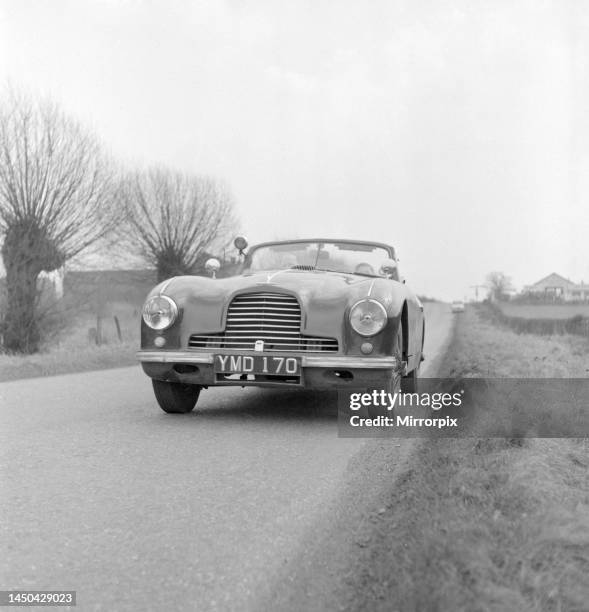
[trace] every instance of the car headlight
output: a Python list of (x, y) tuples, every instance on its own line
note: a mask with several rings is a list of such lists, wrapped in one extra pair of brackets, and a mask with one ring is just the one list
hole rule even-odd
[(178, 309), (176, 304), (171, 298), (161, 295), (149, 298), (145, 303), (143, 309), (142, 314), (144, 322), (151, 328), (155, 330), (162, 330), (166, 329), (172, 325), (176, 319), (178, 314)]
[(371, 299), (365, 299), (354, 304), (350, 311), (349, 319), (351, 325), (355, 332), (363, 336), (373, 336), (382, 330), (386, 324), (387, 320), (387, 314), (383, 305), (378, 301)]

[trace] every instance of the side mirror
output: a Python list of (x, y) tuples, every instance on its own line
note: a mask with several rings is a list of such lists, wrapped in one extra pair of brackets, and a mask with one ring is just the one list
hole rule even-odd
[(213, 277), (211, 278), (216, 278), (216, 274), (219, 269), (220, 269), (221, 265), (218, 259), (214, 258), (211, 258), (206, 261), (205, 266), (205, 270)]
[(396, 274), (397, 270), (397, 264), (395, 260), (391, 259), (386, 259), (381, 265), (380, 270), (380, 274), (381, 274), (389, 278), (391, 278)]
[(247, 238), (244, 236), (237, 236), (234, 241), (234, 245), (241, 255), (243, 255), (244, 250), (247, 248), (248, 244)]

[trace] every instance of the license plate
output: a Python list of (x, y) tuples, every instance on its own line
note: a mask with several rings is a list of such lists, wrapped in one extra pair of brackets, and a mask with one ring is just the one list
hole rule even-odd
[(214, 364), (215, 373), (232, 374), (261, 374), (274, 375), (299, 376), (301, 367), (300, 363), (300, 359), (292, 357), (237, 355), (215, 355)]

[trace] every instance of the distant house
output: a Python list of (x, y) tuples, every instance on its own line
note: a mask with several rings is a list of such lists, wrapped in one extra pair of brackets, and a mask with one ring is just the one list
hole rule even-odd
[(589, 284), (582, 283), (577, 285), (571, 289), (570, 294), (570, 300), (575, 301), (589, 301)]
[(589, 301), (589, 285), (583, 283), (578, 284), (556, 273), (552, 273), (535, 283), (524, 288), (522, 293), (536, 297), (550, 300), (575, 301)]
[(50, 299), (55, 300), (62, 300), (64, 293), (64, 285), (65, 267), (60, 268), (49, 272), (41, 271), (38, 276), (37, 281), (37, 289), (40, 291)]

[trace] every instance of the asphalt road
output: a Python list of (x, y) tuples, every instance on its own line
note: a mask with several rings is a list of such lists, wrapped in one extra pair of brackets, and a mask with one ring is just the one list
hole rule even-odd
[[(334, 394), (232, 388), (203, 391), (196, 411), (189, 415), (165, 415), (156, 405), (149, 380), (136, 367), (0, 383), (1, 481), (0, 589), (35, 589), (76, 590), (79, 610), (257, 610), (284, 577), (284, 568), (295, 559), (304, 558), (306, 547), (325, 520), (325, 510), (338, 500), (350, 462), (361, 455), (365, 440), (337, 438)], [(445, 305), (427, 305), (426, 362), (423, 374), (431, 376), (451, 329), (452, 316)]]

